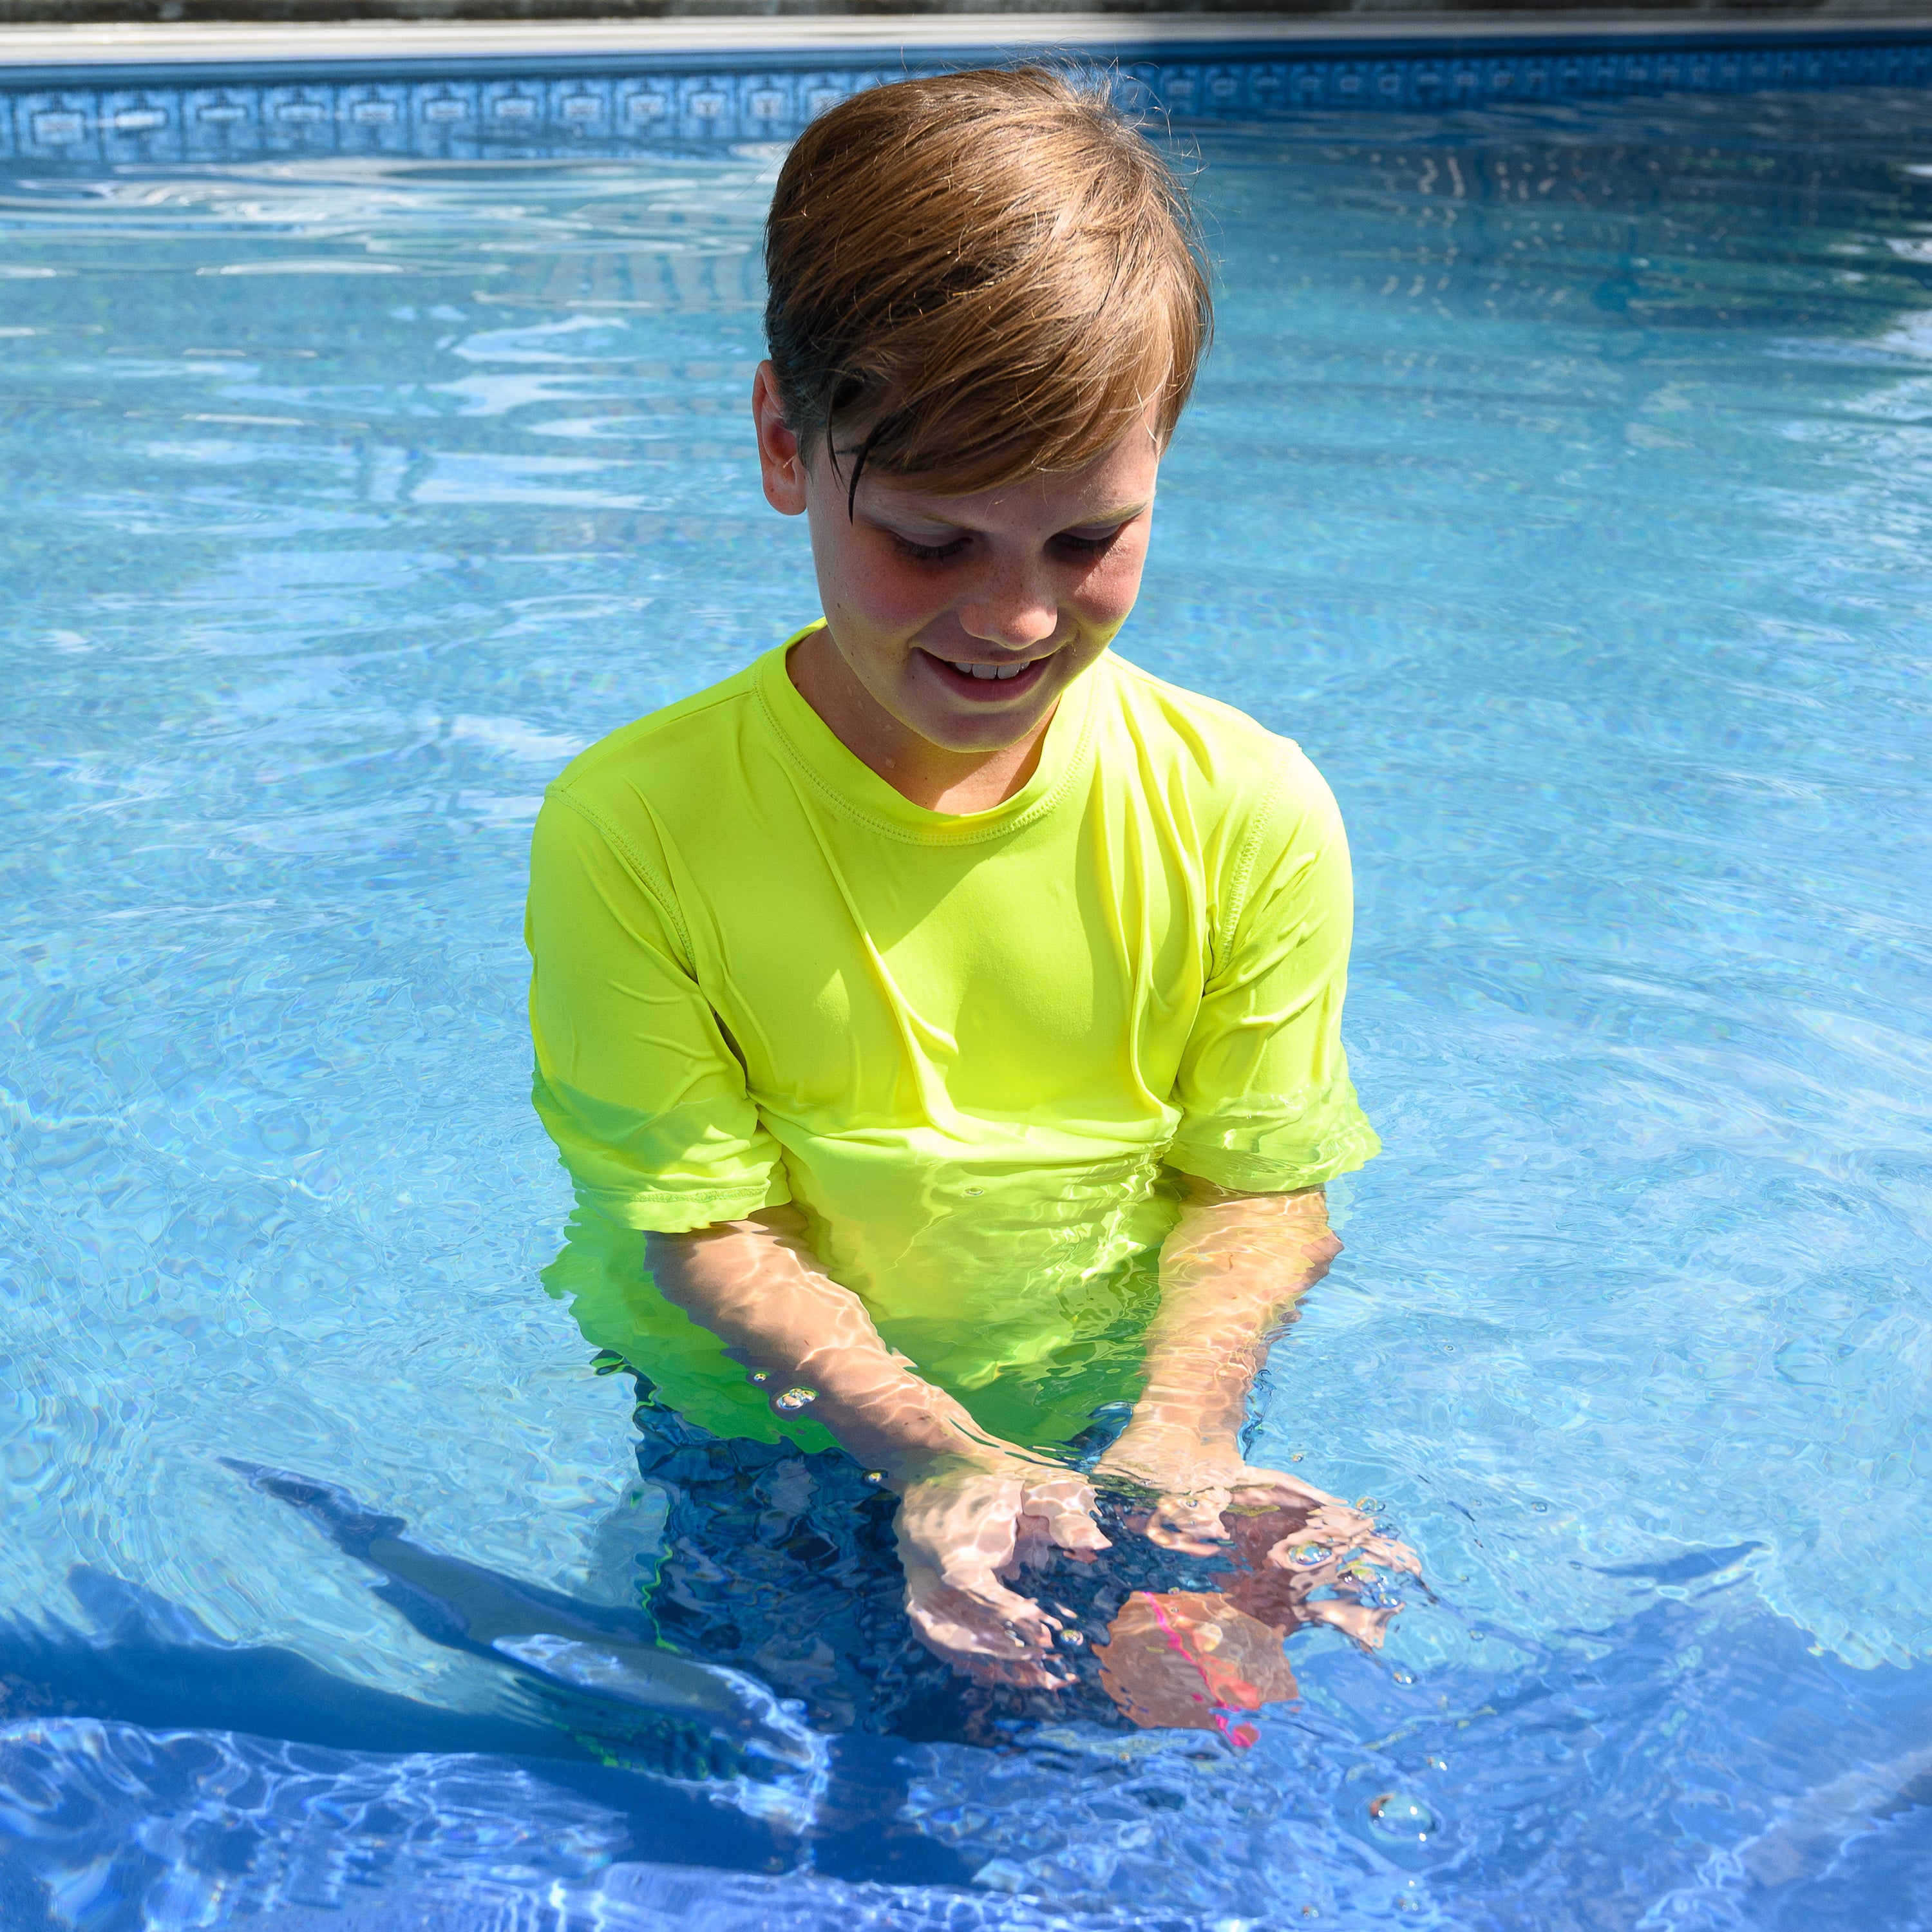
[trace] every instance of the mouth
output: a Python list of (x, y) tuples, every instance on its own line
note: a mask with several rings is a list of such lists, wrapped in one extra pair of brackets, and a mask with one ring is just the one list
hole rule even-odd
[(1029, 659), (975, 661), (948, 659), (928, 650), (920, 651), (946, 688), (971, 702), (984, 704), (1004, 702), (1022, 694), (1040, 681), (1052, 652)]

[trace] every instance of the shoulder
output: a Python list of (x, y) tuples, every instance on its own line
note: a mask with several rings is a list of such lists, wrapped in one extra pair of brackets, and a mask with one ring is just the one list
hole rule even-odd
[(547, 788), (533, 838), (531, 863), (533, 886), (560, 869), (602, 877), (614, 859), (677, 920), (675, 852), (682, 846), (730, 836), (733, 800), (745, 792), (748, 740), (756, 731), (758, 661), (711, 687), (616, 729), (578, 755)]
[(625, 850), (692, 841), (708, 847), (728, 835), (750, 808), (758, 775), (770, 764), (774, 740), (760, 686), (773, 660), (781, 660), (789, 641), (713, 686), (614, 730), (574, 758), (546, 790), (545, 814), (566, 814), (596, 827), (609, 842)]
[(755, 701), (755, 664), (705, 689), (616, 729), (575, 757), (548, 788), (548, 795), (590, 812), (633, 809), (654, 797), (667, 803), (708, 771), (715, 782), (719, 760), (741, 741)]
[(1177, 782), (1218, 809), (1250, 820), (1330, 814), (1335, 809), (1332, 794), (1317, 770), (1294, 740), (1274, 732), (1232, 705), (1166, 682), (1109, 653), (1107, 659), (1114, 716), (1138, 760), (1168, 783)]

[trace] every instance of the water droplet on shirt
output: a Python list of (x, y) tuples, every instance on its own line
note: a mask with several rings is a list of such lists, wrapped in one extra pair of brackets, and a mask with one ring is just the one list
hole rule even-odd
[(1430, 1808), (1420, 1798), (1404, 1791), (1382, 1792), (1370, 1802), (1368, 1809), (1371, 1826), (1377, 1835), (1391, 1843), (1408, 1844), (1426, 1838), (1436, 1828), (1437, 1820)]
[(788, 1388), (774, 1400), (773, 1407), (782, 1413), (796, 1413), (817, 1400), (818, 1392), (814, 1389), (801, 1385)]

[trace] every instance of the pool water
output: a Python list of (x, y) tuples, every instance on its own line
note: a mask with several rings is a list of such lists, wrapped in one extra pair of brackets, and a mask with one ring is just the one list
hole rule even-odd
[(1331, 1634), (1294, 1640), (1301, 1691), (1240, 1754), (1195, 1733), (1048, 1727), (994, 1750), (922, 1744), (893, 1771), (925, 1869), (808, 1852), (809, 1780), (764, 1807), (721, 1773), (655, 1778), (574, 1743), (489, 1661), (424, 1634), (362, 1562), (230, 1466), (293, 1469), (404, 1520), (416, 1542), (524, 1587), (617, 1604), (658, 1520), (635, 1478), (630, 1395), (538, 1286), (570, 1204), (529, 1103), (520, 919), (526, 836), (543, 784), (578, 747), (733, 668), (816, 612), (803, 536), (758, 495), (744, 404), (760, 346), (757, 230), (778, 154), (441, 165), (390, 159), (16, 174), (0, 182), (0, 616), (6, 654), (0, 1430), (0, 1921), (11, 1928), (797, 1926), (1888, 1928), (1932, 1924), (1932, 100), (1858, 92), (1204, 128), (1189, 136), (1222, 278), (1220, 342), (1164, 475), (1155, 557), (1123, 652), (1297, 737), (1334, 784), (1352, 827), (1360, 908), (1347, 1036), (1386, 1154), (1334, 1191), (1346, 1252), (1270, 1371), (1256, 1453), (1380, 1506), (1429, 1574), (1376, 1658)]

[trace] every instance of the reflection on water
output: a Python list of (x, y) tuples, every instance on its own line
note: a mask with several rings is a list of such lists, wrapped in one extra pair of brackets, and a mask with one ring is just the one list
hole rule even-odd
[[(23, 1926), (76, 1924), (110, 1894), (157, 1927), (238, 1913), (251, 1900), (289, 1928), (502, 1915), (548, 1896), (578, 1922), (1819, 1927), (1932, 1920), (1924, 1469), (1928, 1212), (1924, 636), (1932, 233), (1924, 102), (1672, 103), (1205, 134), (1203, 180), (1223, 268), (1222, 337), (1165, 478), (1149, 590), (1123, 648), (1299, 739), (1340, 794), (1360, 887), (1349, 1048), (1382, 1160), (1335, 1191), (1346, 1252), (1306, 1312), (1256, 1408), (1256, 1454), (1348, 1497), (1378, 1498), (1438, 1592), (1246, 1601), (1232, 1562), (1124, 1574), (1120, 1604), (1068, 1599), (1083, 1702), (986, 1742), (956, 1729), (869, 1777), (908, 1860), (796, 1840), (746, 1810), (610, 1768), (525, 1697), (555, 1646), (493, 1658), (428, 1634), (379, 1571), (220, 1463), (302, 1472), (408, 1522), (403, 1540), (584, 1616), (639, 1612), (675, 1481), (640, 1481), (629, 1382), (534, 1285), (571, 1204), (526, 1107), (523, 851), (543, 782), (576, 748), (734, 668), (811, 614), (798, 533), (768, 518), (748, 463), (757, 223), (770, 160), (40, 175), (0, 184), (7, 1162), (0, 1447), (16, 1532), (0, 1552), (0, 1895)], [(839, 1660), (877, 1652), (748, 1616), (720, 1669), (844, 1696)], [(1164, 1647), (1117, 1679), (1150, 1712), (1225, 1686), (1216, 1731), (1132, 1723), (1100, 1682), (1098, 1630), (1134, 1611)], [(774, 1460), (722, 1498), (707, 1534), (809, 1525)], [(1373, 1654), (1283, 1609), (1405, 1607)]]

